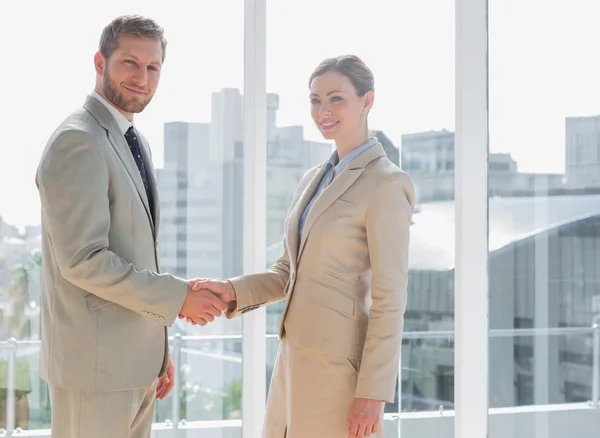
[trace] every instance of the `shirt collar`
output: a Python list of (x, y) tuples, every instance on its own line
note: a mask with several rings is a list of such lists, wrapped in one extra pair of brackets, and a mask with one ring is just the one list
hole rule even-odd
[(376, 137), (372, 137), (368, 142), (355, 149), (348, 154), (340, 161), (337, 150), (332, 154), (326, 165), (326, 171), (328, 171), (335, 166), (335, 171), (337, 175), (341, 174), (351, 163), (351, 162), (368, 149), (378, 144), (378, 140)]
[(101, 102), (109, 111), (117, 123), (117, 124), (123, 136), (127, 132), (129, 128), (133, 126), (133, 123), (131, 122), (104, 98), (94, 90), (91, 92), (91, 96), (95, 98)]

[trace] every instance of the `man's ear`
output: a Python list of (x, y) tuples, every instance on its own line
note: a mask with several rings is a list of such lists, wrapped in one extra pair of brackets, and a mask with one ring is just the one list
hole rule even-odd
[(96, 73), (100, 76), (103, 76), (106, 67), (106, 63), (104, 58), (102, 54), (98, 51), (94, 56), (94, 65)]
[(374, 93), (371, 91), (369, 91), (365, 94), (364, 99), (364, 105), (363, 109), (366, 113), (372, 109), (374, 102)]

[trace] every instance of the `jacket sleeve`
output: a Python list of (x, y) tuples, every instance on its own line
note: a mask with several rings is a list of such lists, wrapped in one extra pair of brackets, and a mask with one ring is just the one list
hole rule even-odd
[(398, 373), (407, 295), (409, 231), (414, 203), (414, 186), (409, 176), (402, 172), (395, 172), (382, 181), (373, 194), (366, 215), (366, 230), (372, 273), (372, 303), (355, 395), (358, 398), (365, 398), (393, 402)]
[(52, 251), (61, 274), (66, 280), (85, 291), (139, 313), (150, 312), (164, 317), (163, 325), (171, 325), (176, 319), (186, 297), (188, 286), (186, 281), (167, 274), (158, 274), (149, 270), (141, 270), (129, 263), (109, 249), (109, 232), (111, 221), (109, 191), (109, 171), (105, 157), (88, 133), (80, 130), (64, 130), (51, 142), (44, 153), (36, 175), (36, 184), (39, 191), (44, 226), (51, 242)]
[(286, 245), (284, 240), (283, 244), (284, 252), (276, 262), (266, 271), (261, 273), (245, 275), (229, 279), (234, 288), (237, 298), (236, 304), (229, 309), (226, 313), (227, 318), (233, 318), (247, 312), (255, 309), (285, 299), (285, 291), (289, 280), (290, 270), (289, 256)]
[[(237, 301), (235, 305), (230, 307), (226, 314), (228, 318), (232, 318), (265, 305), (270, 304), (285, 299), (286, 290), (290, 280), (290, 256), (287, 243), (287, 236), (283, 236), (283, 252), (279, 259), (265, 272), (240, 276), (229, 279), (234, 288), (237, 297)], [(315, 166), (307, 171), (300, 180), (294, 197), (288, 210), (287, 214), (288, 218), (296, 206), (303, 192), (312, 179), (322, 166)]]

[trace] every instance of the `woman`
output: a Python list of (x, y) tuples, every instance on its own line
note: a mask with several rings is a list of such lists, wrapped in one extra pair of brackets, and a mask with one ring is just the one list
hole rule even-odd
[(340, 438), (370, 436), (383, 437), (382, 419), (384, 402), (394, 402), (407, 289), (409, 230), (413, 208), (414, 188), (410, 178), (388, 160), (381, 144), (368, 135), (367, 116), (374, 103), (374, 82), (372, 73), (360, 59), (352, 55), (323, 60), (309, 80), (312, 119), (324, 137), (335, 142), (336, 150), (328, 161), (308, 171), (301, 180), (285, 221), (284, 254), (267, 272), (233, 278), (228, 281), (202, 281), (195, 288), (208, 288), (230, 303), (229, 318), (280, 300), (286, 300), (280, 328), (280, 345), (269, 394), (263, 438)]

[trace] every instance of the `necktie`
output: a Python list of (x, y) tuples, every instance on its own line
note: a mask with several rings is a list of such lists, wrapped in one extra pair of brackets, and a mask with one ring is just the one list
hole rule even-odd
[(132, 125), (125, 134), (125, 138), (128, 144), (141, 176), (149, 203), (151, 214), (153, 215), (154, 210), (153, 199), (144, 163), (142, 156), (141, 148), (138, 135)]

